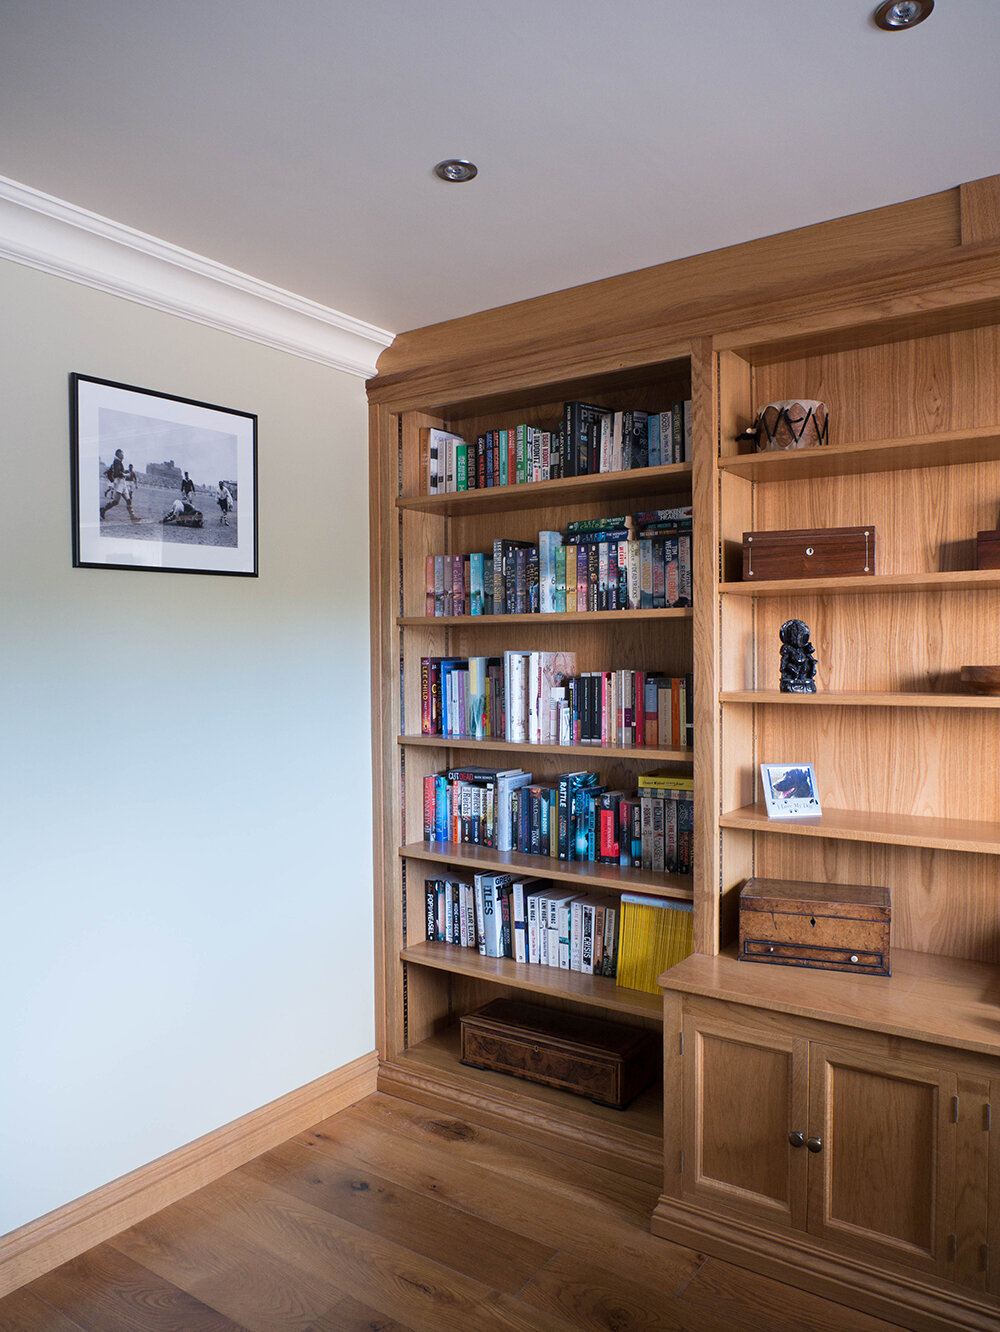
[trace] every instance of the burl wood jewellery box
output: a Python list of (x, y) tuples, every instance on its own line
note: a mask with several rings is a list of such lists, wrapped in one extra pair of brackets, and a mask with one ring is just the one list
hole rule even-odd
[(748, 878), (740, 893), (739, 960), (887, 976), (891, 974), (890, 961), (891, 900), (888, 888), (860, 885), (841, 885), (777, 879)]
[(634, 1097), (658, 1080), (662, 1038), (657, 1032), (510, 999), (498, 999), (461, 1018), (461, 1063), (503, 1073), (582, 1096), (617, 1109), (624, 1109)]

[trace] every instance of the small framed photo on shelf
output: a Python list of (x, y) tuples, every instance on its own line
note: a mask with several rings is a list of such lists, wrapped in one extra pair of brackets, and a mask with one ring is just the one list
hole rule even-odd
[(768, 817), (776, 819), (820, 816), (821, 811), (814, 770), (811, 764), (797, 763), (787, 764), (760, 764), (761, 774)]
[(73, 539), (73, 566), (257, 576), (257, 418), (253, 414), (74, 373), (70, 376)]

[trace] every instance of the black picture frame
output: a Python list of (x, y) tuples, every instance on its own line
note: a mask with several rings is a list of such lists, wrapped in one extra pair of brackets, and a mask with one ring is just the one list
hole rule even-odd
[(102, 568), (258, 577), (257, 469), (257, 416), (248, 412), (78, 373), (70, 374), (70, 431), (73, 567)]

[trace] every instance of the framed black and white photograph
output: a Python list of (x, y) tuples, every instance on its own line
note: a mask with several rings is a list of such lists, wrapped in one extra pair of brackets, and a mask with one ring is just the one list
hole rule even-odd
[(73, 534), (73, 566), (257, 576), (257, 418), (254, 414), (73, 373), (70, 377)]
[(822, 814), (813, 766), (805, 763), (788, 764), (760, 764), (768, 818), (780, 818), (815, 817)]

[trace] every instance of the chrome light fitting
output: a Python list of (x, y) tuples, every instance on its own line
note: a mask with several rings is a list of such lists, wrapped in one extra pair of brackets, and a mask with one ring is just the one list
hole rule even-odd
[(885, 0), (874, 12), (873, 19), (877, 26), (888, 31), (907, 30), (916, 26), (928, 17), (934, 8), (934, 0)]
[(437, 164), (433, 169), (435, 174), (441, 179), (450, 183), (463, 183), (474, 179), (478, 173), (478, 167), (470, 161), (458, 159), (447, 159)]

